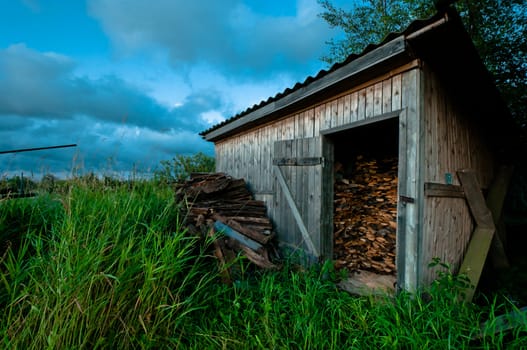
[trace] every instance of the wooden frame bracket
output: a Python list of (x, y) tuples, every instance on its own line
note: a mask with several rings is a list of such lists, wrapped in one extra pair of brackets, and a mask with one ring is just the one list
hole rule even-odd
[(465, 256), (460, 268), (459, 272), (467, 275), (474, 288), (468, 288), (465, 297), (465, 301), (471, 301), (480, 278), (486, 258), (492, 246), (492, 252), (493, 260), (498, 262), (502, 267), (508, 267), (508, 261), (501, 240), (495, 235), (497, 222), (500, 218), (504, 200), (512, 173), (512, 168), (508, 167), (501, 167), (494, 181), (489, 190), (489, 194), (485, 200), (474, 172), (470, 170), (459, 170), (457, 174), (462, 185), (466, 200), (476, 224), (466, 251)]

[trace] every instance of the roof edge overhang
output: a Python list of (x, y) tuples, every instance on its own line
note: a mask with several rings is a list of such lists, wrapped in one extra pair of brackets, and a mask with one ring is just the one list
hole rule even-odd
[[(483, 64), (456, 11), (449, 7), (445, 12), (439, 13), (426, 20), (413, 22), (403, 33), (391, 33), (380, 45), (367, 47), (360, 55), (352, 55), (344, 63), (334, 65), (328, 72), (322, 71), (315, 77), (309, 77), (305, 82), (283, 92), (199, 134), (206, 140), (215, 142), (257, 126), (271, 122), (321, 102), (381, 75), (385, 74), (417, 58), (429, 63), (435, 71), (445, 78), (446, 82), (453, 88), (453, 93), (461, 98), (466, 95), (468, 86), (473, 87), (473, 91), (469, 91), (469, 105), (473, 107), (475, 102), (483, 97), (493, 100), (495, 104), (494, 108), (487, 110), (483, 107), (478, 108), (481, 114), (510, 114), (503, 102), (490, 74)], [(469, 83), (459, 84), (460, 77)], [(490, 117), (484, 117), (487, 121)]]
[(282, 97), (264, 105), (236, 119), (210, 131), (206, 131), (201, 134), (205, 140), (214, 142), (249, 128), (277, 119), (295, 111), (321, 101), (333, 95), (349, 89), (350, 82), (357, 84), (372, 78), (372, 72), (380, 73), (378, 67), (382, 66), (382, 71), (387, 72), (396, 66), (412, 60), (408, 52), (404, 35), (400, 35), (394, 39), (357, 58), (337, 69)]

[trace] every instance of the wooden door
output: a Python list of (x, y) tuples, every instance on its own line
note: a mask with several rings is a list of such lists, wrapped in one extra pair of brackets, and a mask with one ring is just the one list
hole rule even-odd
[(333, 146), (324, 136), (317, 137), (278, 141), (274, 142), (274, 152), (273, 163), (276, 185), (276, 214), (275, 221), (280, 241), (289, 248), (307, 253), (308, 257), (320, 260), (332, 258), (333, 171)]

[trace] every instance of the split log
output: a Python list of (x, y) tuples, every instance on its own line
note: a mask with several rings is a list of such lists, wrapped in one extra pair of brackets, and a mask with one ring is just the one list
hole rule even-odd
[(336, 174), (334, 206), (334, 252), (335, 264), (337, 268), (346, 268), (351, 271), (364, 270), (382, 274), (394, 274), (396, 270), (395, 261), (397, 198), (397, 158), (378, 159), (366, 159), (362, 156), (358, 156), (355, 162), (355, 168), (351, 175), (346, 177), (341, 174)]

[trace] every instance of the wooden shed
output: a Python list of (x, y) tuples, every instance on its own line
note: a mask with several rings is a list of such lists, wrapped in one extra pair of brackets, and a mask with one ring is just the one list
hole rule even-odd
[(482, 63), (457, 13), (451, 8), (428, 19), (415, 21), (403, 32), (390, 34), (382, 43), (368, 46), (364, 51), (292, 87), (201, 133), (206, 140), (214, 142), (217, 171), (246, 179), (256, 198), (265, 202), (282, 246), (301, 250), (319, 259), (333, 259), (334, 231), (334, 190), (336, 162), (353, 163), (353, 157), (365, 153), (378, 157), (396, 157), (397, 184), (396, 207), (396, 266), (398, 287), (410, 290), (429, 283), (436, 275), (427, 266), (435, 256), (459, 269), (477, 223), (464, 195), (458, 172), (469, 168), (476, 177), (478, 189), (488, 189), (503, 158), (507, 130), (510, 124), (510, 114), (502, 101), (490, 75)]

